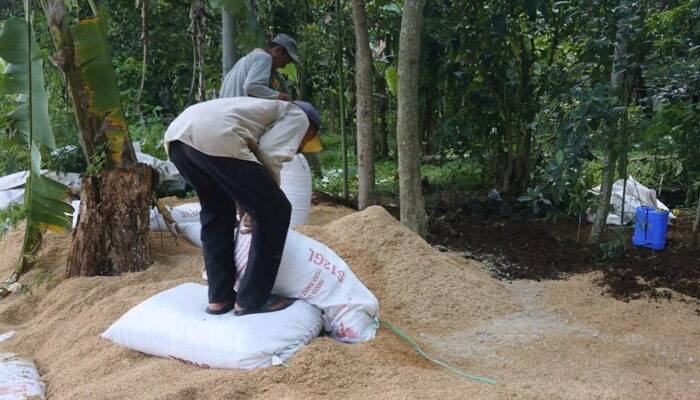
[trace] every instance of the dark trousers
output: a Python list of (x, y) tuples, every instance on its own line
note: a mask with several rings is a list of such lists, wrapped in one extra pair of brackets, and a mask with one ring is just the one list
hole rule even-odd
[[(209, 288), (209, 302), (214, 303), (235, 301), (245, 309), (260, 307), (268, 298), (274, 285), (282, 255), (290, 222), (291, 204), (264, 167), (259, 163), (226, 157), (209, 156), (179, 141), (169, 143), (169, 157), (184, 177), (194, 188), (201, 202), (201, 238)], [(236, 209), (237, 204), (253, 218), (251, 246), (245, 275), (240, 283), (238, 294), (234, 292), (236, 270), (234, 260), (235, 245)]]

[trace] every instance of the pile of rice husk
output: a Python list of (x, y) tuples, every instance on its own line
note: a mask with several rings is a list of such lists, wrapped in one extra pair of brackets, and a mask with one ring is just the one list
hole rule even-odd
[[(356, 345), (341, 344), (325, 337), (316, 339), (290, 359), (288, 368), (272, 367), (254, 371), (204, 369), (126, 349), (101, 338), (100, 334), (126, 311), (152, 295), (185, 282), (197, 282), (203, 265), (200, 249), (161, 233), (151, 233), (152, 264), (146, 271), (114, 277), (62, 278), (70, 237), (47, 234), (37, 268), (24, 276), (22, 282), (30, 288), (26, 293), (12, 295), (0, 302), (0, 333), (15, 329), (17, 335), (0, 344), (1, 351), (12, 351), (34, 360), (46, 384), (48, 399), (202, 399), (403, 398), (560, 398), (601, 397), (644, 398), (652, 392), (662, 397), (683, 398), (697, 393), (697, 362), (686, 362), (697, 349), (697, 336), (682, 343), (665, 342), (662, 350), (673, 357), (683, 353), (685, 370), (663, 358), (660, 369), (653, 369), (661, 361), (644, 352), (626, 358), (627, 349), (616, 350), (621, 332), (610, 332), (570, 323), (571, 310), (585, 310), (584, 317), (589, 325), (606, 323), (593, 311), (606, 309), (608, 300), (598, 302), (599, 294), (586, 292), (587, 280), (574, 281), (574, 285), (540, 292), (529, 286), (516, 287), (493, 279), (479, 264), (438, 252), (395, 220), (381, 207), (373, 207), (348, 215), (323, 226), (303, 226), (299, 230), (333, 248), (380, 300), (380, 317), (402, 328), (431, 352), (472, 373), (485, 375), (500, 382), (493, 386), (454, 376), (415, 354), (407, 344), (383, 327), (373, 341)], [(0, 241), (0, 274), (10, 274), (22, 241), (22, 226)], [(684, 317), (686, 329), (668, 328), (670, 334), (687, 335), (700, 332), (686, 321), (692, 311), (672, 312), (671, 306), (662, 310), (671, 317), (657, 323), (667, 325)], [(640, 386), (640, 380), (661, 371), (662, 379)], [(538, 305), (545, 301), (565, 304), (569, 310)], [(606, 341), (591, 341), (590, 330), (605, 335)], [(628, 383), (619, 391), (610, 388), (621, 381)], [(640, 326), (634, 316), (624, 324)], [(581, 292), (587, 301), (570, 300)], [(556, 337), (549, 338), (546, 329), (554, 330)], [(636, 345), (634, 336), (627, 341)], [(650, 311), (639, 308), (646, 316)], [(338, 216), (348, 211), (339, 209)]]

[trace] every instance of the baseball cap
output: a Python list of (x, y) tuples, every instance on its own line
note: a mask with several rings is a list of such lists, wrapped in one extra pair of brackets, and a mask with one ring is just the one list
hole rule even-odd
[(287, 52), (294, 62), (300, 63), (299, 57), (297, 51), (297, 43), (293, 38), (288, 35), (284, 34), (279, 34), (271, 41), (274, 43), (283, 47)]
[(297, 100), (292, 102), (294, 104), (303, 110), (309, 120), (310, 124), (314, 125), (317, 129), (317, 133), (312, 140), (305, 144), (301, 152), (309, 153), (313, 153), (320, 152), (323, 148), (322, 144), (320, 140), (319, 134), (321, 130), (321, 121), (320, 117), (318, 113), (313, 106), (313, 105), (307, 102)]

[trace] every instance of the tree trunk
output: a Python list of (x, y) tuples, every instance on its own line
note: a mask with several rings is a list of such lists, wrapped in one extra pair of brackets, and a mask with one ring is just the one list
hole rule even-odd
[[(628, 107), (630, 101), (632, 73), (630, 66), (630, 59), (628, 50), (630, 46), (634, 18), (632, 0), (621, 0), (618, 12), (620, 16), (617, 22), (617, 29), (615, 42), (613, 48), (610, 84), (612, 89), (617, 95), (622, 106)], [(622, 132), (616, 123), (611, 129), (611, 136), (607, 140), (607, 151), (597, 209), (589, 238), (589, 243), (598, 243), (601, 239), (605, 227), (610, 204), (611, 191), (614, 179), (618, 154), (616, 149), (619, 138), (614, 134)]]
[(226, 76), (226, 75), (234, 65), (238, 58), (237, 47), (236, 21), (233, 15), (222, 8), (222, 63), (223, 61), (222, 70), (222, 78)]
[(423, 121), (423, 154), (430, 155), (434, 154), (434, 134), (433, 101), (432, 97), (433, 95), (432, 93), (427, 96), (425, 111)]
[(329, 106), (329, 118), (328, 129), (329, 133), (337, 134), (336, 133), (336, 112), (337, 100), (336, 96), (331, 96), (331, 98)]
[(609, 138), (608, 145), (608, 151), (606, 155), (605, 163), (603, 171), (601, 187), (596, 211), (588, 242), (592, 244), (598, 243), (602, 237), (603, 232), (605, 228), (610, 205), (611, 194), (616, 168), (617, 154), (615, 149), (613, 140)]
[(427, 233), (427, 219), (421, 185), (420, 156), (420, 137), (418, 93), (420, 41), (424, 0), (405, 0), (401, 25), (398, 70), (398, 96), (397, 129), (401, 222), (424, 238)]
[(385, 158), (388, 154), (388, 126), (387, 122), (388, 110), (388, 95), (383, 76), (378, 79), (380, 83), (379, 110), (379, 122), (378, 126), (379, 136), (379, 144), (377, 154), (379, 158)]
[[(147, 233), (149, 225), (149, 210), (155, 182), (152, 167), (138, 163), (130, 139), (126, 136), (121, 163), (110, 163), (107, 170), (102, 171), (98, 177), (87, 177), (83, 179), (83, 186), (80, 221), (74, 233), (66, 272), (67, 276), (105, 274), (109, 275), (144, 269), (148, 263)], [(89, 101), (75, 56), (73, 39), (62, 0), (43, 0), (42, 5), (58, 52), (51, 58), (63, 74), (73, 106), (79, 130), (79, 138), (88, 162), (104, 150), (100, 150), (105, 143), (102, 117), (90, 110)]]
[(66, 276), (118, 275), (124, 272), (132, 272), (144, 270), (150, 262), (147, 241), (150, 222), (149, 211), (156, 179), (151, 168), (143, 163), (129, 168), (106, 170), (95, 176), (86, 177), (83, 182), (79, 219), (77, 227), (73, 234), (72, 246), (69, 253)]
[(698, 237), (700, 226), (700, 196), (698, 196), (698, 202), (696, 210), (695, 221), (694, 221), (692, 237), (691, 242), (691, 247), (696, 247), (698, 241)]
[(147, 73), (147, 65), (148, 47), (150, 40), (148, 20), (148, 0), (137, 0), (137, 6), (141, 6), (142, 32), (141, 36), (142, 46), (142, 67), (140, 83), (135, 102), (136, 112), (145, 120), (141, 110), (141, 101)]
[(374, 203), (374, 152), (373, 119), (372, 59), (369, 44), (366, 9), (364, 0), (352, 0), (352, 11), (356, 43), (356, 52), (355, 56), (356, 66), (356, 111), (357, 125), (356, 129), (357, 145), (358, 180), (358, 207), (360, 211)]

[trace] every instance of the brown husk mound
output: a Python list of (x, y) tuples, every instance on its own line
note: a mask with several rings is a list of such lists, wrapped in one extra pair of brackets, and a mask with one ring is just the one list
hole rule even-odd
[[(575, 398), (588, 397), (651, 398), (693, 398), (700, 394), (697, 339), (700, 328), (693, 309), (682, 303), (619, 302), (599, 295), (589, 278), (564, 281), (503, 283), (492, 278), (479, 264), (438, 252), (397, 222), (381, 207), (371, 207), (363, 212), (354, 213), (323, 226), (301, 227), (303, 232), (327, 244), (348, 262), (355, 273), (379, 298), (381, 317), (404, 329), (429, 351), (473, 373), (486, 375), (500, 382), (495, 387), (456, 377), (418, 357), (406, 344), (382, 327), (374, 341), (358, 345), (343, 345), (324, 337), (314, 341), (291, 359), (288, 368), (272, 367), (256, 371), (207, 370), (121, 348), (98, 335), (130, 308), (158, 292), (189, 281), (196, 281), (202, 267), (201, 250), (160, 233), (151, 233), (151, 249), (154, 263), (147, 271), (112, 277), (62, 279), (69, 238), (48, 234), (40, 259), (40, 267), (22, 278), (31, 291), (4, 299), (0, 304), (0, 332), (16, 330), (18, 335), (0, 344), (0, 350), (17, 352), (34, 360), (46, 383), (49, 399), (206, 399), (401, 398)], [(21, 226), (0, 241), (0, 273), (8, 275), (21, 245)], [(348, 212), (339, 208), (339, 216)]]

